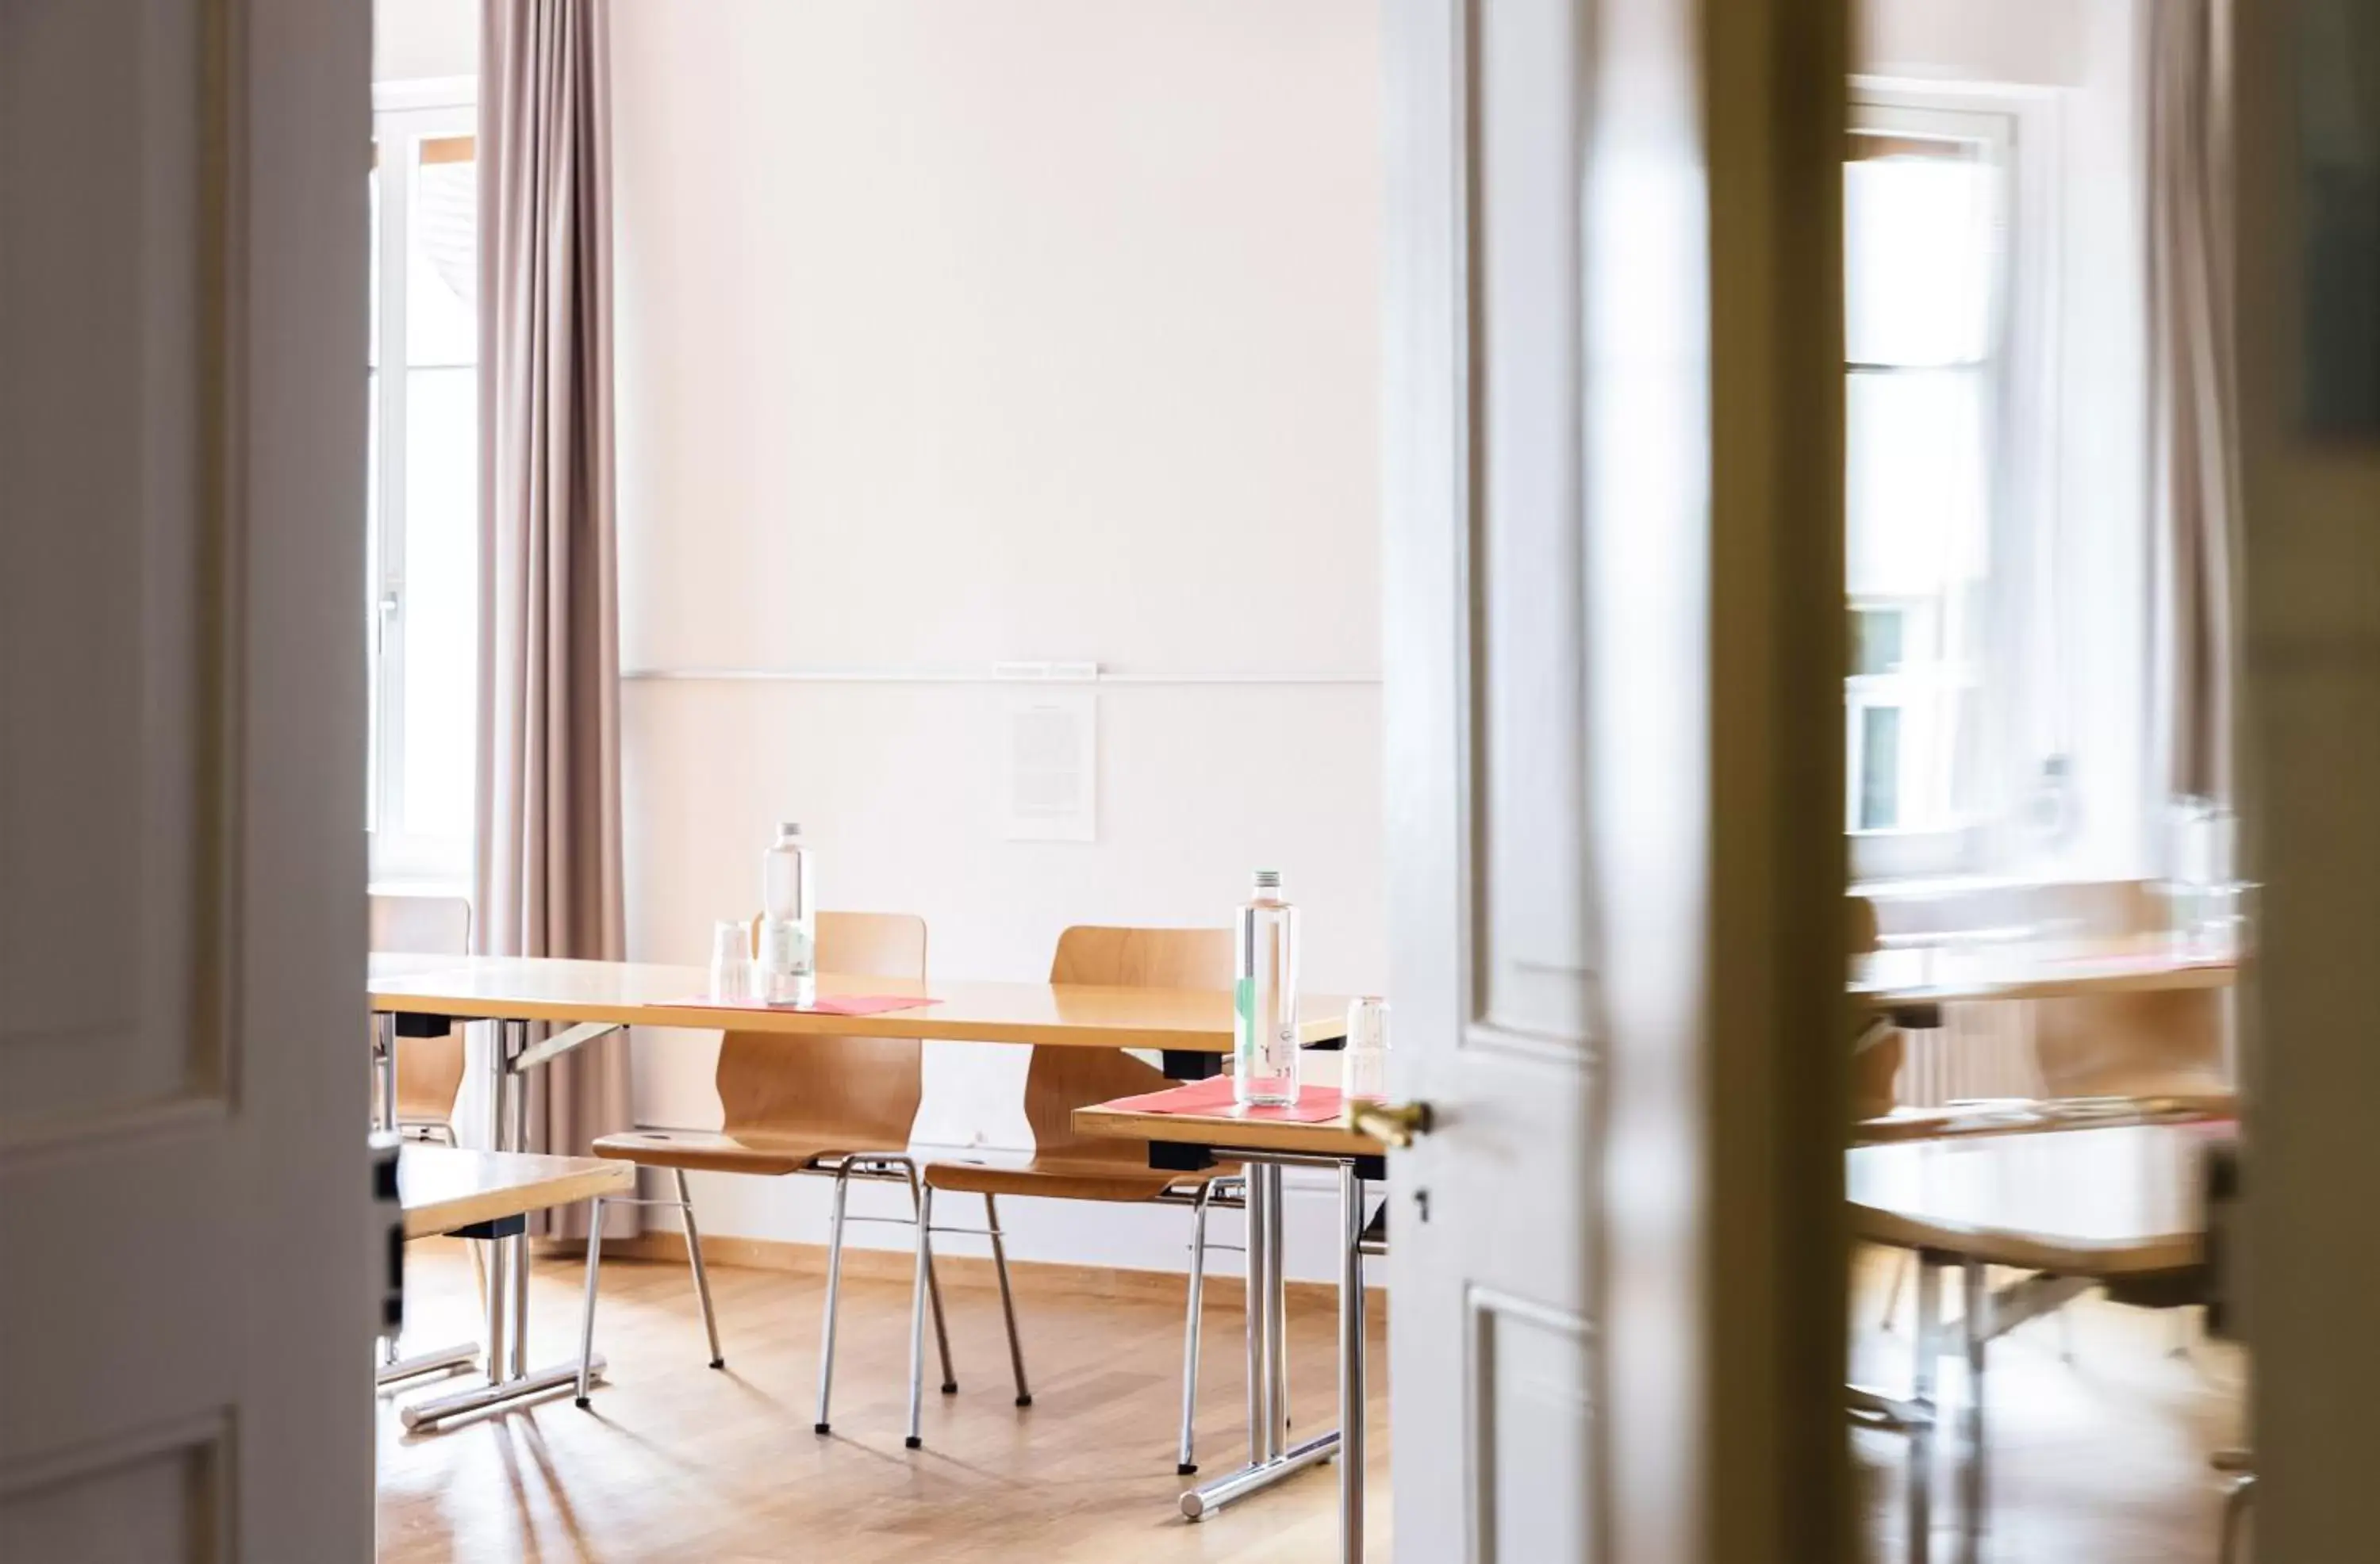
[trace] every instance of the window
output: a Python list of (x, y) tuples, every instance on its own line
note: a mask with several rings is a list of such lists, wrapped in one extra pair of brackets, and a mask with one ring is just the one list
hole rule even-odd
[(370, 187), (372, 279), (368, 358), (370, 418), (367, 564), (370, 746), (367, 808), (374, 878), (461, 879), (470, 873), (476, 710), (478, 501), (475, 115), (468, 100), (384, 105), (377, 115)]
[(1995, 491), (2009, 451), (1999, 424), (2004, 394), (2012, 262), (2008, 222), (2013, 125), (2004, 115), (1869, 103), (1856, 108), (1845, 162), (1847, 504), (1846, 571), (1853, 661), (1846, 685), (1846, 828), (1853, 833), (1854, 870), (1867, 875), (1960, 869), (1978, 808), (1985, 702), (1992, 678), (1990, 609), (2007, 495)]

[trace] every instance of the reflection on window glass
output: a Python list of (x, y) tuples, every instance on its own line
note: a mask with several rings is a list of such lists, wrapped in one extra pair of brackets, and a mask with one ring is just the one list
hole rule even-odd
[(1894, 829), (1899, 825), (1900, 709), (1893, 707), (1866, 707), (1860, 711), (1859, 830), (1875, 830)]
[(1992, 317), (1997, 173), (1975, 142), (1854, 136), (1845, 188), (1846, 355), (1854, 363), (1935, 366), (1974, 363), (1987, 356)]
[(2003, 135), (1984, 116), (1868, 109), (1848, 142), (1844, 171), (1846, 379), (1846, 589), (1853, 606), (1846, 822), (1852, 831), (1953, 832), (1974, 806), (1986, 584), (1991, 574), (1995, 372), (2005, 278)]
[(1862, 675), (1881, 675), (1897, 672), (1902, 661), (1904, 615), (1900, 610), (1866, 609), (1855, 611), (1855, 673)]
[(470, 872), (476, 727), (477, 554), (477, 187), (470, 109), (460, 105), (387, 111), (377, 118), (373, 196), (370, 479), (371, 793), (373, 873), (383, 878), (460, 879)]
[(414, 166), (407, 265), (407, 358), (412, 366), (468, 364), (477, 358), (476, 286), (477, 173), (470, 137), (429, 138), (417, 142), (418, 159)]
[(1974, 370), (1954, 370), (1852, 374), (1847, 388), (1847, 551), (1854, 593), (1933, 595), (1981, 577), (1985, 573), (1985, 385)]
[(407, 828), (432, 838), (468, 838), (472, 830), (477, 614), (476, 370), (465, 366), (410, 370), (407, 385), (405, 562), (407, 589), (404, 787)]

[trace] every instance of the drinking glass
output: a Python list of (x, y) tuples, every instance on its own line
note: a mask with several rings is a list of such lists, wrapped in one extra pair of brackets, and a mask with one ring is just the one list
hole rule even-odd
[(741, 921), (721, 920), (715, 923), (710, 968), (710, 998), (715, 1002), (740, 1003), (753, 997), (753, 967), (748, 927)]
[(1363, 995), (1349, 1001), (1344, 1046), (1342, 1095), (1348, 1099), (1384, 1100), (1387, 1091), (1387, 1061), (1390, 1006), (1383, 998)]

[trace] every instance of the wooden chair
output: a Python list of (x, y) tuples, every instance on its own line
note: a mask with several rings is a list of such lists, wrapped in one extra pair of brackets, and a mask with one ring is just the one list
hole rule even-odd
[[(1879, 1015), (1859, 1030), (1852, 1069), (1852, 1117), (1854, 1123), (1891, 1114), (1896, 1104), (1898, 1077), (1905, 1058), (1907, 1041), (1897, 1025)], [(1877, 943), (1877, 915), (1874, 904), (1864, 897), (1847, 897), (1847, 948), (1854, 961), (1875, 951)]]
[[(1943, 1006), (1945, 1026), (1962, 1053), (1988, 1042), (1990, 1058), (2022, 1078), (1984, 1087), (1982, 1095), (2060, 1098), (2105, 1097), (2174, 1097), (2220, 1108), (2234, 1097), (2225, 1047), (2228, 1001), (2223, 991), (2201, 989), (2108, 995), (2015, 1004), (1992, 1000)], [(1903, 941), (1956, 940), (1963, 931), (2038, 929), (2050, 937), (2082, 939), (2143, 935), (2165, 928), (2168, 913), (2153, 884), (2136, 879), (1998, 886), (1939, 895), (1884, 894), (1876, 903), (1886, 938)]]
[[(465, 1035), (459, 1025), (440, 1037), (397, 1038), (395, 1126), (401, 1136), (458, 1145), (453, 1120), (466, 1068)], [(369, 903), (370, 948), (372, 952), (465, 956), (468, 951), (470, 907), (461, 897), (373, 894)]]
[[(930, 1232), (978, 1231), (932, 1226), (931, 1212), (936, 1192), (976, 1194), (982, 1196), (1010, 1344), (1017, 1406), (1032, 1404), (995, 1200), (1004, 1194), (1093, 1201), (1187, 1205), (1192, 1212), (1182, 1422), (1176, 1471), (1184, 1476), (1196, 1472), (1194, 1432), (1208, 1211), (1219, 1198), (1219, 1185), (1240, 1181), (1239, 1167), (1226, 1163), (1191, 1173), (1151, 1170), (1146, 1143), (1077, 1136), (1071, 1124), (1073, 1109), (1173, 1085), (1157, 1068), (1120, 1050), (1036, 1045), (1028, 1063), (1025, 1109), (1035, 1137), (1035, 1153), (1022, 1165), (962, 1159), (930, 1161), (924, 1170), (925, 1194), (917, 1235), (917, 1282), (913, 1286), (912, 1364), (906, 1446), (921, 1447), (923, 1293), (930, 1277)], [(1052, 984), (1229, 990), (1234, 973), (1230, 930), (1075, 927), (1063, 931), (1051, 965)]]
[[(720, 1132), (643, 1130), (603, 1136), (593, 1142), (593, 1155), (672, 1170), (675, 1198), (638, 1203), (674, 1206), (679, 1210), (714, 1369), (724, 1364), (686, 1178), (688, 1170), (832, 1176), (834, 1180), (815, 1432), (828, 1434), (844, 1232), (847, 1220), (917, 1220), (847, 1216), (848, 1185), (852, 1179), (900, 1179), (909, 1185), (915, 1212), (922, 1206), (918, 1170), (906, 1146), (922, 1092), (922, 1044), (915, 1039), (837, 1036), (789, 1037), (729, 1030), (722, 1038), (715, 1076), (724, 1120)], [(922, 919), (904, 915), (821, 912), (818, 917), (817, 959), (820, 971), (922, 982), (926, 976), (927, 928)], [(955, 1390), (939, 1289), (928, 1268), (946, 1393)]]
[[(2153, 991), (2036, 1001), (2032, 1018), (2034, 1051), (2046, 1096), (2053, 1098), (2110, 1097), (2179, 1098), (2220, 1106), (2235, 1096), (2225, 1055), (2228, 994), (2221, 988)], [(2079, 925), (2086, 933), (2132, 935), (2165, 928), (2168, 913), (2148, 883), (2136, 881), (2093, 886), (2042, 888), (2035, 896), (2036, 917)]]

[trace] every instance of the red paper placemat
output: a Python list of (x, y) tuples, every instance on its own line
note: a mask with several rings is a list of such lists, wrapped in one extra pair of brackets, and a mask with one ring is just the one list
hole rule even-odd
[(1244, 1121), (1314, 1123), (1335, 1121), (1343, 1116), (1344, 1101), (1339, 1089), (1322, 1086), (1304, 1086), (1294, 1106), (1237, 1106), (1233, 1100), (1232, 1078), (1220, 1076), (1156, 1092), (1117, 1099), (1101, 1106), (1111, 1110), (1226, 1117)]
[(851, 1016), (864, 1016), (928, 1006), (940, 1002), (929, 998), (912, 996), (824, 996), (807, 1005), (773, 1004), (756, 999), (730, 1000), (702, 996), (662, 1001), (666, 1009), (710, 1009), (743, 1012), (791, 1011), (795, 1012)]

